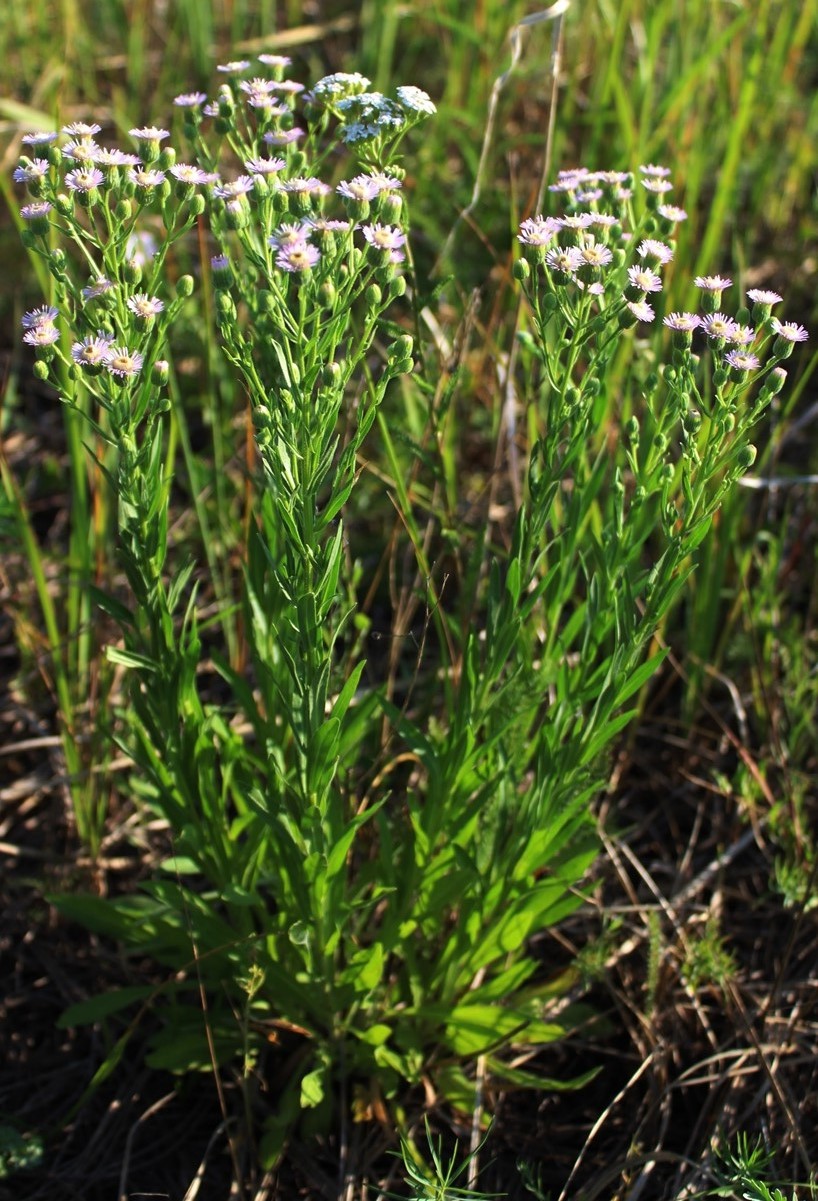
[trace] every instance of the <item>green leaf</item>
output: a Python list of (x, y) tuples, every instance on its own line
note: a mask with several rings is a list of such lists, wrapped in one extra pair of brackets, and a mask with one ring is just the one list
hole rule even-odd
[(363, 1042), (375, 1047), (383, 1045), (388, 1041), (392, 1034), (392, 1028), (384, 1023), (375, 1023), (360, 1030), (352, 1028), (352, 1033)]
[(110, 662), (151, 673), (157, 673), (158, 665), (146, 656), (121, 648), (109, 646), (106, 649), (106, 657)]
[(122, 1011), (157, 994), (160, 990), (156, 986), (145, 985), (125, 987), (105, 993), (74, 1004), (62, 1013), (57, 1020), (57, 1027), (61, 1029), (92, 1024)]
[(88, 590), (92, 603), (124, 627), (132, 627), (134, 622), (134, 615), (124, 604), (95, 585), (90, 585)]
[(639, 710), (633, 709), (617, 715), (604, 723), (595, 733), (588, 744), (584, 748), (580, 760), (580, 765), (584, 766), (592, 763), (611, 745), (617, 734), (630, 723)]
[(624, 703), (633, 695), (651, 678), (668, 654), (670, 648), (664, 648), (634, 670), (616, 694), (612, 707), (617, 708)]
[(325, 1097), (325, 1088), (327, 1080), (327, 1064), (323, 1064), (307, 1073), (303, 1078), (301, 1082), (300, 1100), (302, 1108), (313, 1108), (321, 1104)]
[(350, 958), (348, 967), (344, 974), (347, 977), (351, 977), (359, 991), (369, 992), (382, 982), (385, 960), (385, 954), (383, 946), (380, 942), (376, 942), (371, 947), (359, 950)]
[(514, 1085), (520, 1088), (559, 1092), (574, 1091), (583, 1087), (595, 1079), (602, 1069), (601, 1067), (592, 1068), (578, 1076), (563, 1080), (544, 1076), (511, 1067), (493, 1057), (487, 1057), (486, 1064), (492, 1078), (500, 1082)]

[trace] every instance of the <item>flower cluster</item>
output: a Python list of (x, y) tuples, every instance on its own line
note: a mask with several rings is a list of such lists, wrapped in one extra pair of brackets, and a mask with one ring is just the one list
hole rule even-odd
[[(44, 366), (56, 357), (89, 382), (96, 376), (127, 383), (155, 364), (175, 308), (163, 300), (166, 259), (171, 247), (205, 211), (218, 244), (210, 266), (217, 289), (236, 288), (236, 305), (242, 289), (279, 288), (289, 279), (313, 286), (313, 296), (333, 297), (332, 276), (345, 271), (363, 289), (370, 283), (389, 284), (405, 256), (405, 234), (401, 226), (403, 173), (395, 162), (397, 145), (408, 130), (436, 110), (428, 96), (415, 87), (398, 87), (394, 100), (368, 90), (370, 81), (358, 74), (333, 74), (319, 81), (310, 92), (286, 76), (287, 56), (262, 54), (255, 64), (243, 59), (219, 65), (220, 82), (212, 99), (200, 91), (180, 93), (174, 101), (190, 151), (182, 156), (171, 145), (171, 131), (156, 123), (130, 129), (131, 149), (103, 144), (101, 124), (77, 121), (58, 130), (26, 134), (14, 179), (29, 191), (21, 210), (26, 244), (47, 261), (54, 283), (54, 305), (25, 314), (23, 339), (35, 349)], [(317, 174), (329, 150), (320, 143), (334, 121), (336, 142), (361, 143), (364, 169), (332, 187)], [(52, 250), (54, 228), (73, 251)], [(60, 321), (65, 324), (70, 355), (61, 351)], [(90, 275), (77, 277), (78, 261)], [(219, 310), (230, 318), (236, 307)]]
[[(546, 294), (552, 312), (560, 311), (572, 326), (589, 322), (596, 316), (611, 320), (611, 330), (654, 321), (663, 290), (662, 271), (674, 260), (674, 228), (687, 217), (683, 209), (666, 202), (673, 188), (669, 168), (647, 163), (637, 173), (580, 169), (562, 171), (549, 191), (565, 199), (566, 211), (562, 216), (538, 216), (524, 220), (517, 235), (525, 256), (516, 269), (539, 309)], [(717, 385), (749, 383), (754, 372), (771, 370), (792, 352), (794, 344), (808, 337), (802, 326), (780, 322), (770, 311), (782, 299), (777, 293), (750, 288), (746, 304), (735, 318), (721, 311), (722, 296), (732, 285), (732, 280), (717, 275), (697, 277), (694, 282), (701, 296), (701, 312), (671, 312), (661, 322), (671, 333), (675, 350), (690, 353), (697, 332), (716, 359)]]

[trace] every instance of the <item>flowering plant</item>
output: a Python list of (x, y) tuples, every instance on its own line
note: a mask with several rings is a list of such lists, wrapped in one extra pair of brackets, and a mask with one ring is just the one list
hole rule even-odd
[[(286, 76), (283, 56), (261, 56), (266, 75), (249, 77), (250, 62), (225, 63), (216, 100), (191, 92), (176, 97), (191, 154), (180, 164), (160, 127), (131, 130), (138, 154), (100, 147), (91, 124), (31, 137), (15, 177), (28, 188), (26, 244), (48, 264), (55, 295), (23, 320), (42, 378), (57, 371), (64, 398), (108, 449), (98, 458), (117, 500), (118, 541), (131, 599), (99, 597), (122, 634), (108, 656), (128, 669), (129, 695), (120, 720), (139, 798), (170, 829), (174, 852), (138, 895), (116, 900), (64, 896), (61, 909), (169, 967), (164, 1026), (152, 1039), (151, 1062), (175, 1070), (237, 1064), (248, 1112), (263, 1107), (255, 1082), (278, 1074), (278, 1104), (264, 1115), (263, 1158), (273, 1159), (299, 1111), (324, 1121), (339, 1096), (363, 1114), (420, 1080), (467, 1108), (475, 1090), (467, 1065), (480, 1054), (493, 1077), (515, 1086), (558, 1086), (515, 1063), (509, 1049), (561, 1039), (586, 1013), (566, 1002), (567, 976), (542, 972), (528, 941), (582, 904), (584, 878), (598, 851), (588, 802), (605, 781), (605, 755), (631, 715), (625, 708), (662, 659), (648, 649), (722, 500), (754, 458), (748, 433), (785, 378), (780, 363), (805, 331), (770, 317), (776, 296), (758, 292), (734, 320), (719, 311), (729, 280), (702, 277), (702, 313), (665, 316), (670, 346), (634, 355), (633, 329), (653, 323), (681, 209), (665, 204), (666, 170), (642, 167), (640, 197), (629, 174), (575, 170), (557, 179), (566, 212), (522, 222), (515, 273), (527, 298), (530, 328), (521, 332), (529, 425), (535, 435), (506, 553), (489, 552), (487, 523), (460, 565), (461, 593), (448, 612), (434, 595), (440, 658), (424, 697), (398, 705), (384, 681), (367, 679), (356, 612), (359, 578), (343, 520), (355, 502), (363, 443), (377, 425), (420, 571), (433, 587), (384, 405), (389, 385), (412, 370), (413, 340), (387, 316), (406, 291), (406, 203), (398, 151), (405, 136), (435, 108), (424, 92), (408, 86), (385, 98), (360, 75), (328, 75), (308, 92)], [(163, 389), (172, 379), (169, 332), (196, 283), (186, 272), (169, 288), (184, 234), (202, 219), (213, 242), (202, 263), (225, 356), (249, 397), (257, 467), (241, 597), (247, 655), (208, 654), (226, 686), (226, 701), (202, 695), (197, 678), (203, 657), (195, 562), (177, 565), (169, 555), (167, 429), (176, 414)], [(76, 1007), (65, 1020), (94, 1020), (117, 1009), (111, 997)], [(612, 391), (619, 356), (633, 363), (622, 393)], [(611, 441), (601, 419), (620, 407), (621, 436)], [(335, 175), (340, 150), (358, 157), (355, 168)]]

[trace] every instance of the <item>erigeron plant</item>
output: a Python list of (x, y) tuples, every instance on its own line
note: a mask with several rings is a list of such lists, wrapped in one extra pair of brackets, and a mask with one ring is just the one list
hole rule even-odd
[[(447, 615), (432, 689), (409, 710), (394, 707), (382, 686), (365, 683), (359, 638), (349, 638), (356, 584), (345, 550), (361, 450), (391, 381), (411, 370), (412, 344), (386, 317), (403, 293), (407, 226), (398, 145), (434, 105), (416, 88), (381, 97), (360, 75), (329, 75), (309, 92), (284, 77), (287, 59), (262, 55), (263, 79), (248, 61), (225, 64), (215, 100), (197, 92), (176, 97), (191, 152), (179, 163), (160, 127), (133, 130), (138, 156), (99, 147), (94, 125), (31, 138), (16, 177), (30, 189), (26, 240), (54, 277), (54, 302), (25, 315), (41, 376), (62, 369), (64, 402), (77, 408), (111, 453), (102, 463), (118, 501), (119, 550), (134, 599), (101, 601), (123, 632), (110, 656), (130, 670), (123, 740), (135, 763), (135, 788), (172, 832), (174, 854), (137, 897), (60, 899), (62, 909), (169, 967), (164, 1029), (152, 1039), (151, 1063), (175, 1069), (233, 1065), (245, 1086), (247, 1112), (263, 1111), (262, 1157), (271, 1160), (301, 1110), (326, 1120), (339, 1096), (362, 1114), (420, 1080), (466, 1109), (474, 1096), (468, 1063), (482, 1054), (490, 1076), (516, 1086), (566, 1086), (523, 1069), (508, 1051), (561, 1039), (584, 1014), (564, 1001), (568, 978), (540, 972), (528, 942), (581, 904), (583, 880), (597, 853), (589, 802), (605, 780), (605, 757), (630, 715), (624, 708), (657, 668), (649, 644), (681, 587), (721, 500), (753, 460), (749, 431), (785, 380), (781, 362), (806, 332), (771, 317), (774, 294), (747, 294), (753, 307), (730, 319), (719, 311), (729, 280), (701, 278), (702, 314), (668, 314), (649, 369), (636, 374), (640, 396), (613, 438), (615, 410), (626, 398), (607, 394), (613, 356), (632, 348), (635, 373), (648, 348), (631, 331), (652, 324), (681, 211), (663, 202), (670, 185), (665, 168), (643, 167), (638, 188), (629, 174), (575, 170), (557, 179), (566, 212), (522, 222), (515, 273), (528, 299), (525, 399), (535, 437), (508, 553), (483, 568), (485, 537), (477, 538), (456, 614)], [(201, 659), (193, 565), (168, 570), (168, 477), (163, 471), (170, 327), (194, 280), (166, 287), (175, 244), (200, 216), (211, 231), (216, 320), (225, 354), (250, 397), (260, 470), (243, 585), (249, 669), (211, 655), (229, 688), (225, 704), (200, 696), (195, 679)], [(391, 723), (390, 759), (366, 786), (383, 716)], [(75, 1008), (66, 1020), (95, 1019), (118, 1004), (110, 998)], [(344, 148), (359, 159), (339, 182), (324, 179)], [(277, 1073), (276, 1103), (266, 1109), (253, 1080)], [(133, 254), (146, 223), (157, 243), (144, 263)]]

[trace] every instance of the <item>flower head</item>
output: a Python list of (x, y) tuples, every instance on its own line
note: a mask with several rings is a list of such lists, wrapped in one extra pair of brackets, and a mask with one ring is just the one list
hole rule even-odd
[(727, 339), (735, 346), (749, 346), (756, 340), (756, 330), (750, 326), (735, 323), (735, 327)]
[(294, 244), (282, 247), (276, 257), (276, 265), (283, 270), (292, 273), (301, 273), (310, 271), (320, 259), (320, 251), (312, 244), (303, 241)]
[(214, 190), (216, 196), (223, 200), (228, 201), (235, 200), (245, 196), (252, 191), (254, 186), (252, 178), (248, 175), (243, 175), (230, 182), (217, 186)]
[(520, 226), (520, 233), (516, 236), (522, 244), (537, 247), (546, 247), (552, 243), (561, 226), (560, 220), (555, 218), (540, 215), (533, 218), (529, 218), (523, 221)]
[(127, 308), (145, 323), (151, 322), (154, 318), (162, 312), (165, 306), (162, 300), (157, 297), (142, 293), (136, 293), (126, 301)]
[(366, 77), (358, 73), (349, 73), (339, 72), (325, 76), (314, 85), (311, 93), (314, 98), (325, 100), (334, 100), (356, 94), (364, 93), (371, 85), (371, 81)]
[(562, 248), (552, 248), (547, 252), (545, 261), (547, 266), (559, 275), (570, 276), (574, 275), (583, 262), (581, 251), (576, 247)]
[(94, 155), (94, 165), (101, 168), (110, 167), (124, 167), (139, 168), (142, 164), (140, 157), (136, 154), (125, 152), (117, 148), (104, 148)]
[(106, 278), (101, 276), (82, 289), (82, 295), (85, 300), (92, 300), (103, 296), (114, 288), (114, 284)]
[(294, 127), (288, 130), (274, 131), (268, 131), (264, 133), (263, 138), (264, 142), (269, 146), (285, 146), (294, 143), (300, 138), (304, 136), (304, 130), (299, 127)]
[(291, 65), (292, 60), (289, 56), (276, 54), (262, 53), (257, 56), (259, 61), (263, 64), (271, 67), (283, 69)]
[(377, 223), (362, 226), (362, 231), (366, 240), (373, 248), (383, 251), (394, 251), (399, 249), (405, 244), (406, 236), (398, 227)]
[(655, 239), (644, 239), (637, 248), (637, 253), (640, 258), (653, 262), (655, 266), (665, 265), (671, 261), (673, 257), (673, 249), (665, 243)]
[(312, 196), (318, 197), (328, 194), (330, 190), (329, 186), (316, 177), (294, 177), (280, 183), (281, 190), (302, 200)]
[(102, 148), (91, 139), (82, 138), (73, 140), (62, 147), (62, 156), (80, 165), (89, 165), (95, 162), (98, 155), (103, 152)]
[(701, 324), (701, 319), (698, 315), (688, 312), (674, 312), (663, 318), (663, 324), (671, 330), (683, 332), (691, 332), (698, 328)]
[(159, 142), (169, 137), (169, 131), (153, 126), (129, 129), (129, 135), (137, 141), (152, 142)]
[(237, 74), (242, 72), (251, 66), (250, 60), (232, 60), (224, 64), (217, 65), (216, 70), (223, 74)]
[(355, 201), (372, 201), (379, 193), (380, 189), (376, 181), (367, 175), (360, 175), (350, 180), (341, 182), (336, 188), (336, 192), (343, 197)]
[(713, 276), (697, 276), (694, 281), (694, 285), (699, 288), (706, 291), (720, 293), (724, 290), (732, 285), (732, 280), (728, 278), (715, 275)]
[(33, 146), (47, 145), (57, 140), (59, 136), (58, 131), (35, 131), (23, 135), (21, 141), (23, 144)]
[(88, 335), (83, 341), (74, 342), (71, 349), (71, 356), (74, 362), (80, 366), (93, 369), (100, 369), (107, 364), (111, 351), (112, 336), (103, 334)]
[(770, 306), (774, 304), (782, 302), (783, 297), (774, 291), (759, 289), (749, 289), (747, 292), (747, 298), (756, 304)]
[(279, 227), (268, 240), (270, 245), (277, 249), (295, 246), (307, 242), (313, 228), (312, 224), (304, 222), (299, 224), (293, 223), (286, 223)]
[(49, 216), (53, 209), (53, 205), (46, 201), (37, 201), (21, 207), (20, 214), (23, 219), (29, 223), (34, 233), (43, 234), (47, 232), (50, 224)]
[(67, 173), (65, 177), (66, 186), (73, 192), (86, 194), (103, 185), (105, 181), (104, 173), (96, 167), (89, 168), (79, 168)]
[(196, 108), (200, 107), (207, 102), (207, 97), (206, 93), (200, 92), (192, 92), (188, 93), (183, 93), (176, 96), (173, 101), (174, 105), (181, 108)]
[(724, 361), (737, 372), (745, 372), (756, 369), (760, 366), (760, 360), (755, 354), (736, 349), (727, 352), (724, 357)]
[(33, 329), (45, 324), (53, 324), (60, 313), (57, 308), (53, 306), (41, 306), (40, 308), (34, 309), (25, 313), (21, 320), (22, 327), (26, 330)]
[(166, 179), (165, 173), (160, 170), (147, 168), (143, 169), (131, 169), (128, 174), (130, 180), (136, 187), (144, 189), (152, 189), (157, 187), (164, 183)]
[(170, 136), (169, 131), (153, 126), (141, 127), (129, 130), (130, 135), (141, 145), (142, 153), (149, 162), (160, 155), (160, 145), (162, 141)]
[(27, 344), (39, 348), (50, 346), (57, 342), (61, 335), (55, 324), (48, 321), (44, 321), (27, 329), (23, 336), (23, 341)]
[(639, 301), (627, 301), (626, 306), (637, 322), (649, 323), (655, 320), (655, 312), (651, 305), (645, 300)]
[(657, 195), (665, 194), (673, 190), (673, 184), (667, 179), (651, 176), (641, 178), (641, 183), (644, 188), (651, 193)]
[(121, 378), (136, 376), (142, 369), (144, 362), (144, 357), (140, 352), (131, 350), (124, 346), (111, 346), (105, 364), (110, 373)]
[(640, 165), (639, 169), (642, 175), (648, 178), (655, 178), (659, 179), (666, 178), (671, 174), (670, 168), (664, 166), (652, 164)]
[(286, 160), (279, 157), (271, 158), (253, 158), (245, 160), (244, 165), (249, 174), (254, 175), (270, 175), (275, 174), (286, 168)]
[(735, 332), (738, 328), (738, 324), (735, 320), (721, 312), (714, 312), (701, 319), (701, 327), (709, 338), (731, 340)]
[(777, 337), (788, 343), (794, 344), (807, 341), (809, 337), (808, 331), (801, 325), (792, 322), (782, 323), (777, 318), (773, 318), (771, 323), (773, 330)]
[(662, 291), (662, 282), (660, 276), (650, 268), (635, 266), (628, 267), (628, 278), (632, 287), (645, 294)]
[(35, 159), (19, 166), (14, 169), (13, 178), (15, 182), (27, 184), (38, 183), (42, 181), (46, 176), (50, 168), (50, 162), (46, 159), (35, 158)]
[(558, 219), (560, 228), (575, 231), (580, 231), (588, 229), (594, 222), (595, 218), (595, 214), (588, 212), (579, 213), (563, 216)]
[(185, 164), (177, 164), (169, 168), (171, 175), (179, 182), (186, 185), (195, 186), (215, 183), (218, 179), (218, 174), (207, 172), (195, 165)]
[(414, 86), (403, 85), (396, 88), (396, 95), (401, 106), (407, 111), (423, 116), (434, 115), (437, 110), (429, 95), (423, 90)]
[(661, 204), (657, 206), (657, 213), (673, 226), (686, 220), (688, 215), (686, 211), (676, 206)]
[(62, 127), (61, 133), (72, 138), (91, 138), (95, 135), (101, 132), (102, 127), (97, 123), (90, 124), (79, 121)]
[(579, 248), (583, 265), (598, 268), (609, 265), (613, 259), (613, 253), (610, 248), (601, 243), (592, 242)]
[(344, 124), (341, 129), (341, 137), (344, 142), (350, 145), (374, 139), (380, 132), (377, 125), (373, 123), (356, 122)]

